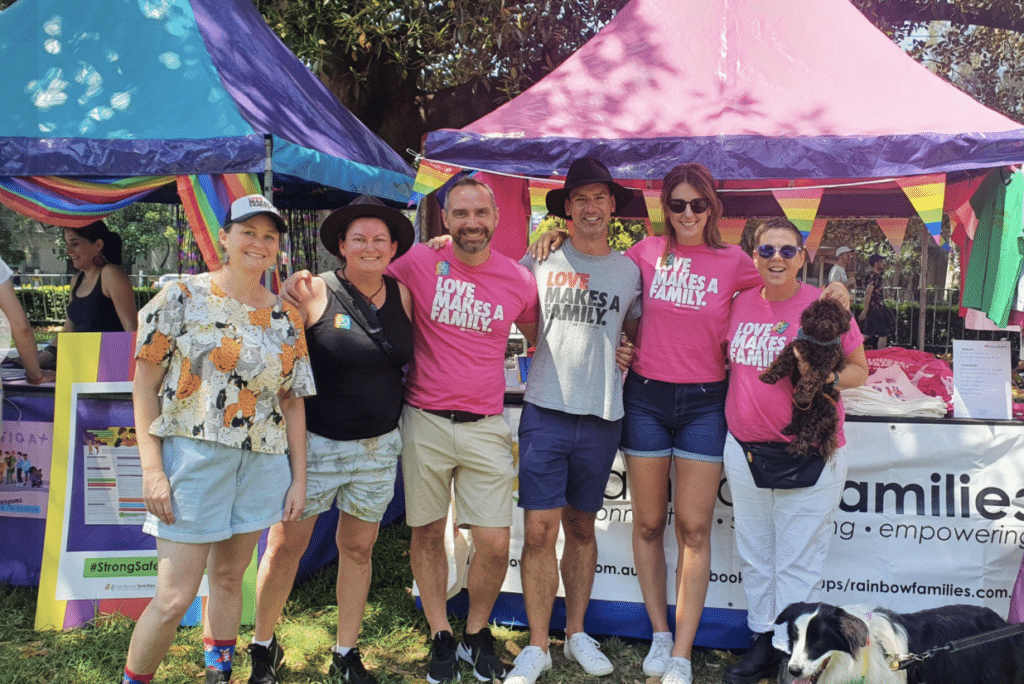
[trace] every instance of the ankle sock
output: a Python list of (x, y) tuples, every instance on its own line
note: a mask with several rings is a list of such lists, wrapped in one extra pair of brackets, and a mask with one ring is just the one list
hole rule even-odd
[(203, 639), (204, 647), (205, 665), (207, 669), (213, 669), (228, 672), (232, 672), (232, 663), (237, 639), (225, 640), (220, 640), (205, 638)]
[(334, 645), (333, 651), (342, 657), (346, 656), (352, 649), (352, 647), (343, 647), (338, 645)]
[(267, 648), (269, 647), (273, 640), (273, 635), (270, 639), (263, 641), (258, 641), (260, 640), (253, 639), (251, 643)]
[(151, 673), (147, 675), (140, 675), (132, 672), (126, 667), (124, 671), (124, 675), (122, 680), (122, 684), (149, 684), (153, 678), (155, 673)]

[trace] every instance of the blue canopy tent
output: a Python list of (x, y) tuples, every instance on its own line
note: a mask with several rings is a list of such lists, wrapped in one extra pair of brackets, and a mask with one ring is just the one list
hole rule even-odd
[[(369, 193), (397, 204), (407, 202), (414, 174), (407, 163), (349, 112), (273, 33), (249, 0), (107, 0), (90, 3), (68, 3), (55, 0), (20, 0), (0, 14), (0, 59), (5, 71), (0, 93), (6, 109), (0, 116), (0, 178), (37, 176), (113, 178), (265, 172), (268, 158), (266, 138), (272, 142), (273, 183), (276, 203), (301, 208), (338, 207), (356, 194)], [(165, 189), (146, 199), (174, 200)]]

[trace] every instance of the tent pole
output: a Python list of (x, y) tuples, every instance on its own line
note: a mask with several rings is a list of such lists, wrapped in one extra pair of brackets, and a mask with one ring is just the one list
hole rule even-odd
[(272, 164), (273, 138), (271, 134), (265, 134), (265, 144), (266, 156), (264, 178), (264, 197), (273, 204), (273, 173)]
[(927, 294), (926, 296), (927, 276), (928, 252), (930, 236), (927, 226), (922, 224), (920, 252), (921, 250), (919, 285), (920, 289), (919, 300), (919, 311), (918, 350), (923, 352), (925, 344), (925, 331)]

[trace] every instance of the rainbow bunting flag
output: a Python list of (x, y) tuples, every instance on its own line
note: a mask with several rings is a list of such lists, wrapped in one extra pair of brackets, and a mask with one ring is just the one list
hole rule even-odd
[(546, 197), (548, 192), (562, 187), (563, 181), (539, 179), (530, 178), (529, 181), (529, 190), (531, 213), (538, 214), (547, 215)]
[(773, 195), (788, 219), (793, 222), (803, 234), (806, 241), (812, 229), (818, 210), (823, 192), (823, 188), (781, 188), (772, 190)]
[(666, 229), (664, 216), (660, 198), (660, 190), (656, 189), (643, 189), (642, 191), (650, 223), (649, 230), (649, 234), (663, 234)]
[(84, 226), (142, 199), (146, 194), (159, 187), (173, 182), (173, 177), (155, 176), (124, 178), (93, 178), (87, 181), (79, 179), (43, 176), (24, 177), (0, 177), (0, 203), (21, 214), (50, 225), (75, 228)]
[(894, 253), (898, 255), (901, 251), (909, 221), (909, 218), (879, 218), (875, 220), (892, 246)]
[(808, 257), (808, 262), (813, 262), (822, 240), (828, 219), (822, 218), (816, 218), (813, 222), (809, 234), (805, 236), (805, 247)]
[(219, 229), (232, 201), (247, 195), (261, 193), (256, 174), (194, 175), (177, 177), (177, 187), (186, 218), (209, 270), (216, 270), (221, 264), (221, 252), (217, 238)]
[(742, 239), (743, 233), (747, 220), (746, 218), (731, 218), (721, 217), (718, 222), (718, 227), (721, 238), (726, 244), (735, 245), (739, 245)]
[(942, 219), (945, 194), (946, 174), (941, 173), (920, 176), (897, 178), (896, 181), (912, 204), (921, 219), (925, 224), (936, 243), (950, 249), (948, 244), (943, 245), (941, 235)]
[(408, 205), (412, 207), (428, 194), (438, 189), (463, 169), (458, 167), (426, 159), (422, 159), (419, 166)]

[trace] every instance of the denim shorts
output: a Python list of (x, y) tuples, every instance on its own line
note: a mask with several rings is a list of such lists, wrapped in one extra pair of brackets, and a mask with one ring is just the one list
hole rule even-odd
[(593, 415), (576, 415), (540, 407), (528, 402), (523, 407), (519, 427), (519, 507), (532, 510), (547, 510), (569, 505), (581, 511), (592, 513), (599, 511), (603, 507), (605, 490), (621, 433), (621, 420), (609, 421)]
[(671, 455), (692, 460), (721, 463), (727, 430), (724, 409), (728, 380), (706, 383), (669, 383), (646, 378), (630, 370), (625, 381), (623, 395), (625, 414), (622, 434), (621, 449), (625, 455), (643, 457), (666, 457)]
[(215, 442), (182, 437), (163, 437), (162, 442), (162, 457), (164, 470), (170, 483), (175, 522), (169, 526), (148, 512), (143, 527), (143, 532), (162, 539), (185, 543), (210, 543), (225, 540), (235, 535), (267, 529), (282, 519), (285, 497), (292, 481), (288, 455), (255, 452), (229, 447)]

